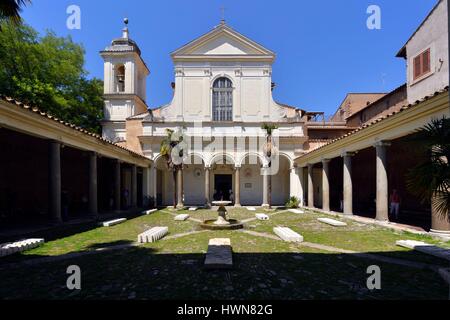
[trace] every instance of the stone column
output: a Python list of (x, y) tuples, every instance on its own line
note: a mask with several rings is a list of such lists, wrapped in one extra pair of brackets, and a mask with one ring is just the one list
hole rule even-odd
[(205, 167), (205, 206), (206, 208), (210, 208), (211, 207), (210, 194), (210, 167)]
[(142, 189), (143, 197), (143, 204), (146, 205), (147, 205), (147, 201), (145, 199), (151, 196), (150, 185), (151, 187), (151, 179), (150, 175), (151, 169), (148, 167), (144, 167), (143, 170), (143, 181), (142, 185), (143, 191)]
[(132, 188), (131, 195), (131, 204), (132, 208), (137, 208), (137, 169), (136, 165), (132, 165), (131, 168), (132, 172), (131, 177), (131, 190)]
[(299, 194), (299, 183), (298, 168), (294, 167), (293, 167), (291, 168), (290, 169), (290, 197), (294, 197), (294, 196), (300, 199), (301, 197)]
[(119, 160), (115, 160), (114, 167), (114, 204), (116, 212), (121, 210), (121, 164)]
[(448, 211), (446, 216), (444, 216), (438, 212), (433, 204), (433, 200), (432, 199), (431, 222), (431, 227), (430, 234), (436, 236), (437, 236), (445, 240), (450, 240), (450, 220), (448, 215)]
[(157, 205), (157, 169), (156, 164), (153, 164), (151, 171), (152, 173), (152, 196), (154, 200), (154, 204), (156, 208)]
[(313, 169), (314, 165), (312, 164), (308, 164), (308, 207), (313, 208), (314, 208), (314, 192), (313, 173)]
[(269, 171), (267, 166), (265, 166), (262, 168), (263, 178), (263, 202), (262, 207), (267, 208), (269, 207), (268, 200), (268, 187)]
[(50, 201), (49, 208), (52, 219), (55, 223), (62, 223), (61, 208), (61, 143), (55, 141), (51, 141), (49, 145), (49, 195)]
[(299, 189), (300, 187), (299, 194), (299, 198), (301, 207), (304, 207), (305, 205), (305, 190), (304, 171), (304, 167), (300, 167), (298, 171), (299, 171)]
[(323, 159), (322, 162), (323, 169), (322, 174), (322, 209), (325, 211), (330, 211), (330, 196), (329, 175), (329, 164), (331, 160), (329, 159)]
[(177, 170), (177, 208), (180, 209), (184, 208), (183, 199), (182, 189), (183, 180), (183, 176), (182, 178), (183, 173), (182, 170)]
[(240, 201), (240, 167), (235, 167), (235, 207), (239, 207), (241, 206)]
[(90, 152), (89, 157), (89, 214), (94, 217), (96, 217), (98, 213), (98, 198), (97, 192), (98, 194), (97, 167), (97, 154), (94, 152)]
[(347, 152), (343, 154), (344, 163), (343, 168), (343, 213), (347, 215), (353, 215), (353, 197), (352, 178), (351, 173), (352, 167), (352, 163), (351, 159), (354, 153)]
[(387, 164), (387, 148), (391, 143), (382, 141), (375, 144), (376, 152), (376, 220), (383, 221), (389, 221), (388, 212), (388, 187)]

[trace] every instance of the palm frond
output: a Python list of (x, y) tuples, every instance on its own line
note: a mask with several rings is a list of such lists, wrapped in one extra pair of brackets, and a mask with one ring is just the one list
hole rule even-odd
[(11, 20), (14, 23), (20, 23), (21, 21), (20, 13), (23, 7), (27, 5), (27, 4), (31, 4), (31, 0), (1, 0), (0, 3), (0, 20), (7, 19)]

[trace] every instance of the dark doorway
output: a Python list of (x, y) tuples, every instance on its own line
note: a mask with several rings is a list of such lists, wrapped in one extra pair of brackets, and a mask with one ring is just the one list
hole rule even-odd
[(229, 201), (230, 199), (230, 192), (232, 189), (232, 175), (230, 174), (216, 174), (214, 177), (214, 185), (215, 187), (214, 200), (222, 200)]

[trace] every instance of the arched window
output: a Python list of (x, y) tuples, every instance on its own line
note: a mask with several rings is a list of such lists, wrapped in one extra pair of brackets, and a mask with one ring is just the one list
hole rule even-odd
[(123, 65), (119, 65), (115, 67), (116, 88), (116, 92), (124, 92), (125, 90), (125, 66)]
[(216, 80), (213, 85), (213, 98), (212, 107), (213, 117), (213, 121), (233, 121), (233, 114), (232, 110), (233, 104), (233, 91), (232, 82), (227, 78), (223, 77)]

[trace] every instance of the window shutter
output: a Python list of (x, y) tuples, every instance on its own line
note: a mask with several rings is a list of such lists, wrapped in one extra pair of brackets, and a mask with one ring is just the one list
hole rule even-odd
[(421, 57), (420, 55), (414, 58), (414, 75), (414, 79), (417, 79), (421, 74)]
[(422, 55), (422, 74), (425, 74), (429, 72), (430, 70), (430, 49), (427, 49)]

